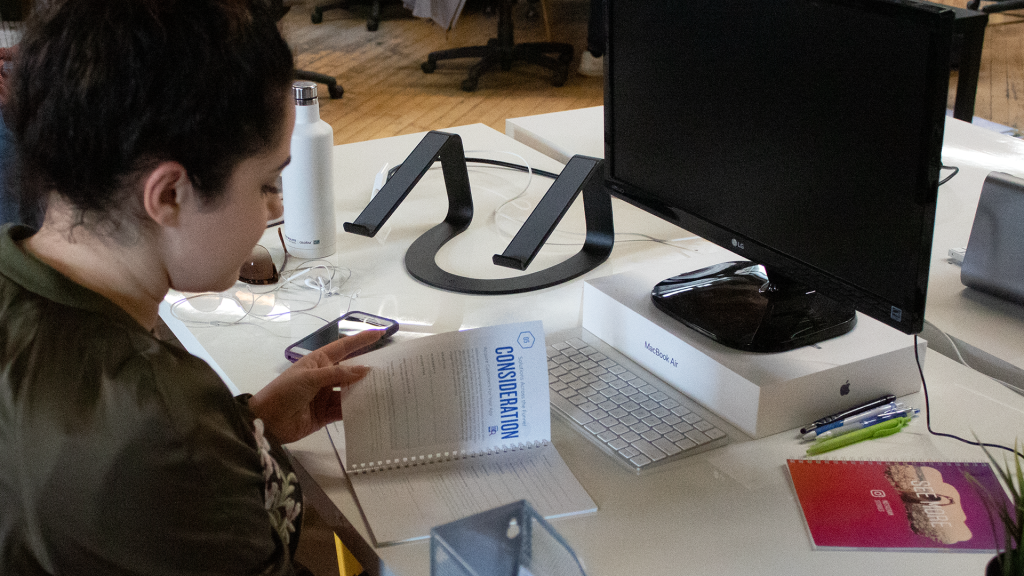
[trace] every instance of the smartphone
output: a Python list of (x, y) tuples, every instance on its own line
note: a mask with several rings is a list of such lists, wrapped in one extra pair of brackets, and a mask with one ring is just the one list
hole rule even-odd
[(384, 334), (378, 342), (358, 352), (363, 353), (383, 345), (384, 341), (399, 330), (399, 325), (396, 321), (386, 318), (358, 311), (352, 311), (335, 320), (286, 348), (285, 355), (289, 361), (295, 362), (315, 350), (337, 340), (364, 330), (373, 329), (385, 330)]

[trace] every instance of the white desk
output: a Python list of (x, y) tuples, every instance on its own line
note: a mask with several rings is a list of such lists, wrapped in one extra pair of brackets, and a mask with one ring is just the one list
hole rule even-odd
[(586, 108), (510, 119), (506, 120), (506, 134), (516, 140), (526, 144), (564, 164), (576, 153), (599, 158), (604, 158), (604, 106)]
[[(596, 514), (553, 522), (584, 561), (590, 576), (633, 574), (717, 574), (858, 575), (887, 572), (895, 566), (911, 567), (915, 574), (981, 574), (989, 554), (967, 554), (813, 551), (784, 466), (786, 458), (802, 457), (804, 448), (788, 433), (753, 441), (739, 440), (725, 447), (674, 463), (643, 477), (634, 476), (557, 420), (553, 423), (553, 443), (600, 508)], [(438, 171), (431, 171), (393, 215), (386, 241), (341, 234), (336, 261), (352, 270), (352, 277), (341, 289), (344, 294), (359, 293), (353, 308), (396, 318), (405, 330), (435, 332), (524, 319), (542, 318), (548, 333), (579, 325), (581, 280), (533, 293), (500, 297), (470, 296), (440, 292), (409, 278), (402, 264), (406, 247), (425, 230), (442, 219), (446, 208)], [(370, 574), (426, 575), (429, 571), (429, 546), (427, 541), (373, 549), (365, 523), (324, 431), (288, 447), (298, 463), (307, 499), (336, 529)], [(321, 321), (299, 314), (225, 327), (181, 323), (164, 309), (164, 318), (195, 352), (205, 352), (242, 391), (254, 392), (287, 366), (282, 353), (286, 345), (319, 325)], [(933, 402), (933, 421), (938, 429), (968, 436), (972, 430), (984, 440), (1009, 444), (1024, 436), (1024, 398), (941, 356), (932, 354), (925, 363)], [(440, 255), (439, 262), (451, 271), (496, 276), (513, 274), (489, 265), (491, 254), (501, 251), (507, 241), (490, 215), (503, 198), (516, 194), (524, 176), (501, 170), (471, 168), (477, 208), (475, 224)], [(338, 222), (351, 221), (365, 203), (373, 178), (384, 162), (400, 163), (419, 140), (418, 134), (336, 147)], [(922, 421), (907, 430), (887, 439), (852, 446), (836, 455), (847, 458), (937, 460), (982, 460), (980, 449), (926, 435)], [(675, 266), (684, 252), (654, 242), (622, 242), (592, 276), (611, 274), (638, 266)], [(558, 170), (557, 162), (483, 125), (451, 129), (463, 136), (467, 150), (492, 149), (516, 151), (538, 168)], [(678, 237), (680, 231), (616, 200), (616, 231), (641, 231), (660, 238)], [(196, 303), (209, 313), (190, 312), (193, 319), (231, 318), (231, 303), (210, 301)], [(538, 267), (575, 252), (577, 247), (547, 247), (534, 264)], [(334, 296), (314, 311), (331, 319), (347, 306)], [(294, 297), (258, 303), (260, 314), (290, 306)], [(571, 210), (565, 228), (582, 227), (578, 205)], [(549, 183), (536, 179), (529, 193), (541, 193)], [(923, 407), (923, 399), (910, 397), (909, 403)], [(565, 231), (552, 239), (567, 240)], [(269, 233), (263, 244), (273, 247)], [(469, 263), (468, 256), (484, 259)]]
[[(943, 164), (960, 167), (960, 173), (939, 189), (925, 319), (954, 339), (970, 365), (1005, 381), (1012, 381), (1024, 389), (1024, 307), (965, 287), (960, 281), (960, 267), (948, 261), (948, 249), (967, 247), (982, 184), (991, 171), (1001, 171), (1024, 178), (1024, 140), (1002, 135), (947, 116), (942, 157)], [(604, 157), (604, 108), (599, 106), (588, 108), (506, 120), (506, 134), (564, 163), (575, 154)], [(923, 335), (935, 350), (955, 358), (954, 350), (939, 332), (927, 328)]]

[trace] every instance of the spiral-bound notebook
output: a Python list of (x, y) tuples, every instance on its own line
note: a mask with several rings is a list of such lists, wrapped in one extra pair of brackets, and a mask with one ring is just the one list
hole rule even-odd
[[(906, 462), (819, 460), (787, 460), (788, 466), (815, 548), (824, 549), (939, 550), (990, 552), (1005, 542), (999, 518), (995, 518), (995, 533), (986, 507), (984, 493), (991, 495), (994, 502), (1012, 507), (992, 468), (985, 462)], [(968, 475), (978, 482), (970, 482)]]
[(377, 545), (429, 538), (430, 528), (525, 498), (545, 519), (595, 511), (596, 506), (550, 442), (550, 412), (546, 353), (542, 322), (528, 322), (439, 334), (407, 341), (356, 357), (351, 363), (372, 366), (368, 377), (352, 387), (342, 401), (344, 424), (328, 430)]

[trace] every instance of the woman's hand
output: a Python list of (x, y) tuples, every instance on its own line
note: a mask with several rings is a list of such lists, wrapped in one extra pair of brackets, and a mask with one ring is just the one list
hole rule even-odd
[[(297, 362), (252, 397), (248, 405), (255, 415), (263, 421), (266, 429), (280, 443), (294, 442), (318, 430), (327, 424), (342, 419), (341, 397), (346, 387), (363, 378), (370, 369), (362, 366), (340, 366), (336, 364), (353, 353), (377, 341), (383, 334), (383, 330), (368, 330), (357, 334), (348, 336), (312, 352)], [(334, 389), (341, 386), (340, 391)]]

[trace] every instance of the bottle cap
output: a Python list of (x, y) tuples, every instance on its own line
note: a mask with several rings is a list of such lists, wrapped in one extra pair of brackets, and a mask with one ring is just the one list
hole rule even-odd
[(317, 101), (317, 87), (316, 83), (309, 81), (295, 81), (293, 84), (293, 91), (296, 104), (301, 106), (304, 105), (311, 105)]

